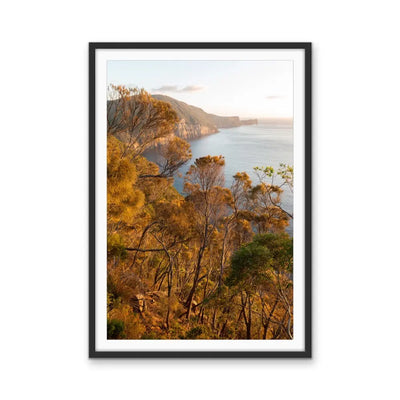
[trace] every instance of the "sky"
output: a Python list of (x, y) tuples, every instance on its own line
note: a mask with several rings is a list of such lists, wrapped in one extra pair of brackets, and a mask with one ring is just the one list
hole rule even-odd
[(206, 112), (224, 116), (238, 116), (242, 118), (262, 118), (293, 117), (293, 73), (291, 61), (220, 61), (213, 60), (167, 61), (158, 61), (133, 60), (129, 61), (108, 61), (107, 68), (107, 83), (143, 88), (152, 94), (163, 94), (201, 108)]

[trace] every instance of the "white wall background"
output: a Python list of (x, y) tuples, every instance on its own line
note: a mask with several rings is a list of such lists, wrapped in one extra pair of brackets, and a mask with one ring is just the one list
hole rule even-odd
[[(5, 399), (68, 399), (75, 398), (112, 399), (187, 399), (223, 398), (338, 399), (371, 398), (394, 399), (400, 395), (398, 383), (400, 349), (399, 320), (400, 245), (399, 240), (399, 123), (400, 65), (397, 1), (240, 1), (87, 1), (58, 2), (37, 0), (3, 2), (0, 13), (1, 140), (0, 145), (1, 193), (0, 198), (1, 287), (0, 392)], [(313, 360), (147, 360), (87, 360), (87, 119), (88, 108), (87, 45), (90, 41), (313, 41), (314, 93), (314, 355)]]

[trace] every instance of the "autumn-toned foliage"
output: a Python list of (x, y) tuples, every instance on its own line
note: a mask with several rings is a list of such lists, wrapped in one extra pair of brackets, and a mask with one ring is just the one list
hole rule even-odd
[[(246, 172), (237, 172), (230, 188), (225, 187), (224, 176), (225, 159), (222, 155), (210, 155), (196, 159), (189, 168), (185, 177), (184, 194), (178, 193), (173, 186), (174, 174), (191, 159), (190, 144), (172, 134), (178, 117), (169, 105), (153, 98), (143, 90), (111, 86), (108, 103), (107, 176), (107, 322), (108, 339), (121, 339), (293, 339), (293, 258), (292, 239), (285, 231), (292, 216), (281, 204), (282, 191), (293, 186), (293, 168), (283, 165), (277, 173), (269, 167), (256, 167), (259, 181), (254, 184)], [(159, 164), (151, 163), (142, 153), (151, 146), (158, 149), (161, 156)]]

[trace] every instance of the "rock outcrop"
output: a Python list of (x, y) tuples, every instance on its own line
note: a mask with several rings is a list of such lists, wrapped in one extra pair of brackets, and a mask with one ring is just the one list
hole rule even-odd
[(258, 120), (256, 119), (248, 119), (246, 120), (241, 120), (241, 125), (254, 125), (258, 123)]

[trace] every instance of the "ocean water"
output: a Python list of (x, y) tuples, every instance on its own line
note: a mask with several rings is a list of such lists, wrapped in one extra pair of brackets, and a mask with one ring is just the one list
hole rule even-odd
[[(278, 127), (272, 127), (269, 125), (258, 124), (226, 129), (221, 129), (218, 133), (206, 136), (190, 141), (193, 161), (197, 158), (208, 155), (214, 156), (221, 155), (225, 157), (225, 186), (230, 187), (232, 183), (234, 175), (238, 172), (247, 172), (255, 185), (259, 182), (253, 168), (257, 166), (271, 166), (278, 170), (280, 163), (293, 165), (293, 129)], [(290, 213), (293, 211), (293, 196), (289, 188), (285, 188), (282, 198), (282, 207)], [(181, 193), (183, 193), (184, 176), (192, 163), (193, 162), (189, 162), (179, 171), (182, 177), (174, 176), (174, 186)], [(154, 153), (150, 152), (145, 156), (154, 162), (156, 158)], [(290, 226), (287, 231), (292, 234), (292, 226)]]

